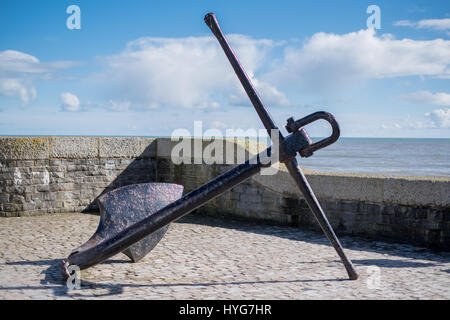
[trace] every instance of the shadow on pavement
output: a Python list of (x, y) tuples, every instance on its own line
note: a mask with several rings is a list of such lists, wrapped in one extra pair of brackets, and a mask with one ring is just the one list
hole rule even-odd
[[(69, 289), (67, 285), (67, 281), (61, 274), (61, 259), (52, 259), (48, 260), (26, 261), (7, 262), (6, 265), (38, 265), (36, 266), (48, 265), (49, 267), (41, 273), (46, 276), (42, 279), (39, 286), (20, 286), (0, 287), (0, 290), (52, 290), (54, 296), (72, 298), (83, 298), (109, 296), (118, 295), (124, 292), (124, 288), (181, 287), (223, 286), (242, 285), (284, 283), (298, 283), (321, 282), (335, 282), (348, 281), (348, 278), (328, 279), (318, 279), (270, 280), (246, 281), (214, 282), (184, 283), (155, 283), (145, 284), (123, 283), (98, 283), (90, 281), (81, 280), (80, 285), (81, 289), (90, 289), (107, 292), (102, 293), (84, 294), (80, 291), (76, 289)], [(119, 260), (111, 260), (104, 263), (122, 263), (127, 262), (131, 264), (131, 262)]]
[(355, 259), (351, 261), (357, 265), (361, 265), (374, 266), (390, 268), (414, 268), (433, 267), (438, 265), (440, 264), (430, 263), (419, 262), (411, 261), (400, 260), (388, 259), (365, 259), (357, 260), (359, 259)]
[[(349, 258), (357, 265), (376, 265), (395, 268), (431, 267), (450, 262), (450, 252), (437, 251), (429, 248), (419, 247), (407, 244), (385, 242), (377, 240), (371, 240), (357, 236), (352, 236), (347, 235), (338, 237), (345, 250), (364, 251), (390, 255), (396, 257), (401, 257), (413, 260), (426, 260), (431, 262), (422, 262), (394, 259), (390, 259), (356, 260), (358, 254), (350, 254)], [(258, 234), (275, 236), (291, 240), (306, 242), (316, 244), (329, 246), (330, 250), (334, 250), (328, 240), (323, 233), (296, 227), (285, 226), (275, 223), (259, 221), (254, 221), (243, 218), (239, 218), (226, 216), (214, 216), (199, 214), (194, 212), (178, 220), (177, 223), (184, 223), (197, 224), (238, 230)]]

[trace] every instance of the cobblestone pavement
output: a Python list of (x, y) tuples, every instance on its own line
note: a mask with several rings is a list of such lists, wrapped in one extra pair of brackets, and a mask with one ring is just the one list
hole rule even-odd
[[(193, 215), (189, 215), (179, 222), (173, 223), (165, 237), (149, 255), (138, 263), (130, 263), (125, 255), (119, 254), (104, 263), (82, 271), (81, 289), (68, 290), (60, 273), (59, 261), (91, 236), (97, 227), (99, 216), (78, 213), (36, 217), (0, 218), (0, 299), (239, 299), (450, 299), (450, 253), (438, 253), (425, 249), (406, 245), (367, 241), (351, 237), (341, 237), (342, 244), (362, 276), (356, 281), (347, 280), (346, 273), (335, 252), (322, 234), (291, 228)], [(377, 283), (378, 270), (380, 277)]]

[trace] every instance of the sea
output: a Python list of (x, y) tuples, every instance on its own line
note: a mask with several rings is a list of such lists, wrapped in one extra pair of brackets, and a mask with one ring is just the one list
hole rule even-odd
[[(316, 152), (309, 158), (298, 158), (300, 166), (317, 171), (366, 174), (380, 174), (402, 176), (420, 176), (443, 177), (450, 177), (450, 139), (425, 139), (403, 138), (339, 138), (339, 140), (333, 144)], [(319, 140), (317, 138), (312, 141)]]

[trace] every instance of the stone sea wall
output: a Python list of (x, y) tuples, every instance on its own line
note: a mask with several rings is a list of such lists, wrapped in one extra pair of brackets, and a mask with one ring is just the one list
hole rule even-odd
[[(0, 137), (0, 216), (18, 216), (80, 211), (97, 211), (96, 198), (105, 192), (124, 185), (149, 182), (169, 182), (183, 184), (186, 193), (231, 168), (235, 164), (205, 164), (202, 160), (187, 156), (183, 164), (174, 164), (171, 154), (173, 146), (179, 143), (165, 138), (110, 137)], [(450, 250), (450, 178), (395, 177), (376, 175), (356, 175), (313, 172), (304, 171), (337, 234), (351, 234), (370, 238), (412, 243), (446, 250)], [(282, 165), (276, 175), (257, 175), (211, 201), (196, 211), (204, 214), (233, 216), (262, 220), (313, 229), (319, 228), (301, 195), (296, 193), (296, 188)], [(250, 140), (223, 140), (223, 156), (236, 162), (236, 153), (255, 154), (259, 146)], [(200, 142), (203, 151), (209, 142)]]
[(17, 216), (95, 210), (96, 206), (95, 199), (100, 195), (119, 186), (135, 183), (155, 181), (156, 175), (156, 139), (140, 138), (76, 137), (0, 137), (0, 216)]

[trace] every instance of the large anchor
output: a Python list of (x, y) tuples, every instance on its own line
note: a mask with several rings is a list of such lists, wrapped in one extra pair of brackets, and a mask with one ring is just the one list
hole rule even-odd
[[(97, 232), (84, 244), (71, 252), (68, 258), (62, 261), (62, 271), (65, 276), (69, 277), (69, 266), (74, 265), (84, 269), (102, 262), (118, 253), (123, 252), (134, 261), (138, 261), (151, 251), (165, 234), (169, 224), (187, 214), (257, 173), (263, 168), (270, 166), (270, 162), (264, 161), (274, 148), (278, 148), (279, 161), (284, 164), (300, 190), (320, 226), (340, 257), (351, 280), (358, 279), (358, 273), (344, 252), (342, 247), (301, 169), (298, 165), (296, 158), (297, 153), (302, 157), (309, 157), (316, 151), (333, 143), (339, 138), (340, 133), (338, 123), (332, 115), (323, 111), (315, 113), (296, 121), (292, 118), (288, 119), (286, 129), (290, 134), (284, 138), (268, 112), (223, 34), (213, 13), (208, 13), (204, 20), (219, 42), (255, 109), (274, 143), (271, 147), (243, 163), (238, 165), (205, 184), (181, 197), (184, 188), (180, 185), (163, 183), (151, 183), (131, 185), (116, 189), (101, 196), (98, 200), (101, 216)], [(332, 135), (314, 144), (302, 127), (319, 119), (325, 120), (331, 125)], [(277, 136), (273, 136), (274, 131)]]

